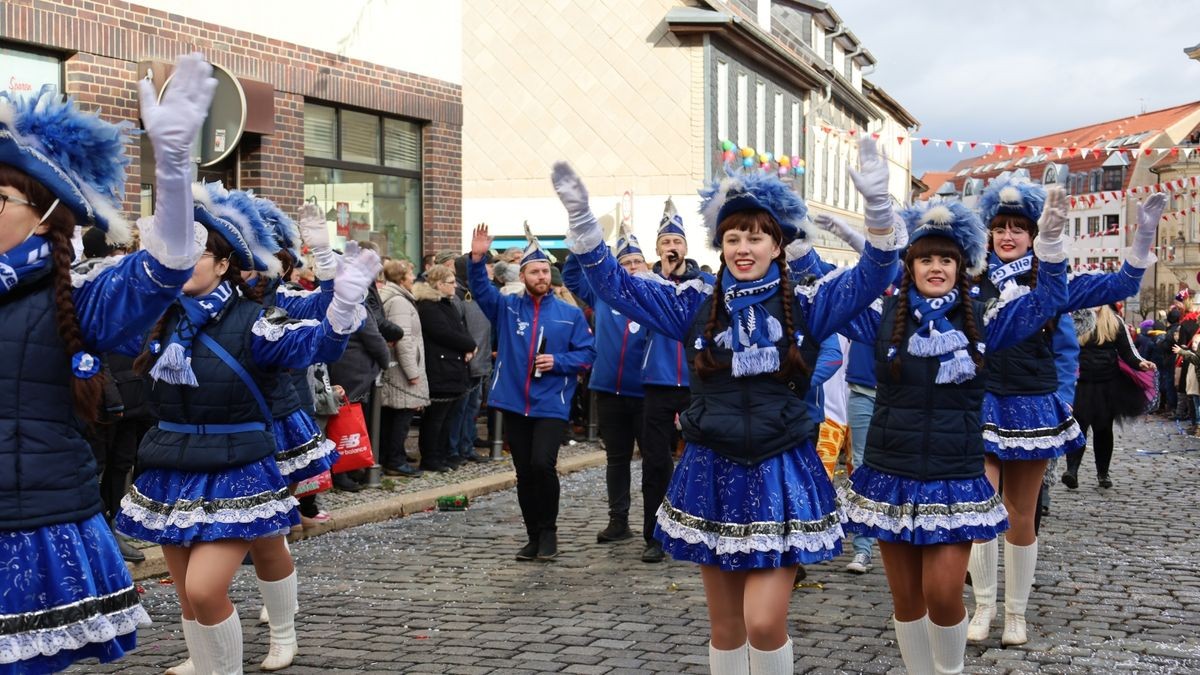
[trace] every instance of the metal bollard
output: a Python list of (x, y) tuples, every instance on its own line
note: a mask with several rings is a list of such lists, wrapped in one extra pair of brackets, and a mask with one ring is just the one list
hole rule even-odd
[(503, 419), (501, 411), (495, 408), (491, 408), (490, 413), (493, 417), (493, 436), (491, 440), (491, 460), (497, 460), (502, 459), (504, 442), (503, 437), (502, 421)]
[(367, 469), (367, 479), (366, 488), (380, 488), (382, 484), (382, 467), (379, 463), (381, 443), (380, 437), (382, 388), (381, 381), (377, 378), (372, 391), (369, 429), (369, 433), (375, 461), (374, 465)]
[(590, 442), (596, 441), (598, 437), (598, 400), (595, 391), (588, 390), (588, 423), (586, 427), (586, 440)]

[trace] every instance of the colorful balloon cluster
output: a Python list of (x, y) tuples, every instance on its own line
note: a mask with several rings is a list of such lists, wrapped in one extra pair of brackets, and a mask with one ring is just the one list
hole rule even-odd
[(806, 170), (805, 160), (798, 155), (794, 156), (782, 154), (777, 157), (770, 152), (758, 153), (751, 147), (740, 147), (730, 140), (721, 140), (722, 162), (729, 164), (736, 162), (740, 158), (740, 162), (743, 167), (751, 168), (757, 165), (764, 171), (776, 170), (781, 177), (791, 174), (798, 176), (804, 175)]

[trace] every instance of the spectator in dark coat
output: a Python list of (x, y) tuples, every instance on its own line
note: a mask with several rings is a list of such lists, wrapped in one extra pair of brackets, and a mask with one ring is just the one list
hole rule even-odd
[(426, 360), (426, 369), (431, 401), (422, 413), (419, 443), (422, 469), (443, 472), (454, 468), (451, 457), (449, 414), (468, 389), (468, 362), (474, 354), (476, 345), (459, 310), (452, 301), (455, 296), (455, 276), (452, 269), (445, 267), (434, 267), (427, 273), (427, 282), (414, 285), (413, 291), (422, 328)]
[[(468, 329), (475, 341), (477, 352), (468, 365), (468, 395), (462, 399), (458, 407), (451, 415), (452, 422), (450, 443), (451, 451), (459, 462), (466, 461), (484, 462), (489, 460), (476, 454), (474, 448), (480, 445), (477, 429), (477, 419), (481, 406), (485, 379), (490, 375), (492, 367), (492, 339), (491, 322), (473, 299), (467, 283), (467, 253), (455, 259), (456, 285), (456, 295)], [(492, 257), (490, 253), (484, 257), (490, 274)]]
[[(403, 337), (404, 332), (399, 326), (387, 319), (379, 292), (375, 286), (370, 286), (365, 305), (377, 325), (377, 330), (382, 336), (386, 342), (396, 342)], [(358, 243), (361, 248), (379, 253), (378, 246), (372, 242), (362, 241)]]

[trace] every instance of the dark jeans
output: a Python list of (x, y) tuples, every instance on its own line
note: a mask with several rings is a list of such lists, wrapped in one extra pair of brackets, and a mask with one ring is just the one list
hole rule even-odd
[(647, 543), (652, 541), (656, 519), (655, 514), (665, 497), (673, 470), (673, 453), (679, 436), (674, 423), (676, 415), (686, 409), (690, 402), (690, 393), (687, 388), (667, 386), (645, 385), (644, 390), (642, 438), (639, 443), (642, 455), (642, 488), (644, 503), (643, 537)]
[(475, 454), (474, 445), (478, 438), (477, 429), (477, 416), (479, 412), (482, 393), (482, 378), (476, 378), (471, 381), (471, 387), (463, 398), (459, 402), (458, 407), (452, 415), (450, 442), (452, 455), (465, 459)]
[[(1113, 419), (1087, 420), (1077, 418), (1082, 432), (1086, 436), (1090, 426), (1092, 432), (1093, 450), (1097, 476), (1103, 477), (1108, 475), (1114, 444)], [(1086, 448), (1067, 454), (1068, 472), (1077, 475)]]
[(1159, 389), (1161, 398), (1160, 407), (1165, 410), (1174, 410), (1178, 401), (1178, 393), (1175, 389), (1173, 360), (1159, 367)]
[(412, 421), (417, 411), (413, 409), (398, 409), (383, 407), (381, 411), (381, 436), (379, 464), (386, 468), (396, 469), (407, 465), (405, 442), (410, 430)]
[(422, 412), (420, 427), (419, 447), (420, 451), (420, 467), (425, 468), (434, 468), (447, 465), (450, 455), (449, 447), (450, 427), (448, 418), (455, 404), (451, 402), (438, 402), (427, 405)]
[(134, 466), (141, 439), (149, 429), (151, 424), (148, 420), (136, 419), (120, 419), (110, 424), (97, 424), (86, 433), (87, 439), (92, 448), (97, 464), (97, 472), (100, 482), (100, 490), (106, 517), (113, 518), (119, 510), (121, 501), (126, 491), (127, 478)]
[(555, 531), (559, 505), (560, 486), (557, 471), (557, 461), (560, 442), (568, 421), (562, 419), (530, 417), (503, 410), (503, 432), (510, 449), (516, 471), (518, 499), (529, 540), (535, 543), (542, 531)]
[[(638, 397), (621, 396), (605, 392), (596, 392), (599, 423), (599, 433), (604, 443), (606, 455), (606, 483), (610, 518), (628, 521), (631, 502), (630, 486), (631, 482), (630, 466), (633, 454), (635, 440), (641, 447), (643, 407), (643, 399)], [(651, 511), (651, 504), (646, 504), (646, 509)]]

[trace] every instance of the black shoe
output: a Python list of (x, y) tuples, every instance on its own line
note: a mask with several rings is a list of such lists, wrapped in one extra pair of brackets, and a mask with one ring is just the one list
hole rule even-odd
[(467, 461), (474, 463), (487, 463), (491, 461), (490, 456), (483, 456), (473, 452), (472, 452), (466, 456)]
[(397, 477), (417, 477), (423, 475), (422, 471), (407, 464), (395, 467), (385, 467), (382, 473), (386, 476)]
[(360, 491), (362, 487), (347, 475), (343, 474), (335, 474), (332, 480), (333, 486), (339, 490), (352, 493)]
[(646, 546), (641, 555), (641, 561), (645, 563), (661, 563), (665, 558), (665, 553), (661, 545), (656, 541), (651, 541)]
[(420, 461), (418, 457), (410, 454), (406, 454), (405, 459), (410, 464), (416, 464)]
[(120, 553), (125, 561), (131, 563), (139, 563), (144, 562), (145, 556), (143, 552), (135, 547), (123, 537), (118, 535), (116, 539)]
[(466, 464), (467, 460), (459, 456), (455, 456), (448, 459), (447, 464), (452, 470), (456, 470), (460, 468)]
[(550, 530), (540, 532), (539, 541), (536, 549), (537, 553), (537, 559), (540, 561), (550, 561), (554, 559), (558, 556), (557, 540), (556, 531)]
[(1078, 481), (1075, 473), (1068, 471), (1061, 476), (1061, 481), (1068, 489), (1076, 489), (1078, 486)]
[(491, 446), (491, 442), (486, 439), (478, 438), (473, 441), (474, 448), (488, 448)]
[(419, 468), (424, 471), (443, 473), (451, 471), (451, 467), (446, 464), (431, 462), (422, 462)]
[(1108, 475), (1103, 475), (1098, 477), (1098, 483), (1101, 488), (1113, 488), (1113, 483)]
[(803, 565), (798, 565), (794, 581), (794, 583), (799, 583), (803, 581), (807, 578), (807, 574), (806, 569)]
[(608, 525), (601, 531), (597, 535), (597, 543), (604, 543), (620, 541), (632, 538), (634, 536), (628, 525), (627, 520), (618, 518), (610, 518)]
[(538, 542), (530, 541), (517, 552), (515, 558), (519, 561), (531, 561), (537, 558), (539, 546)]

